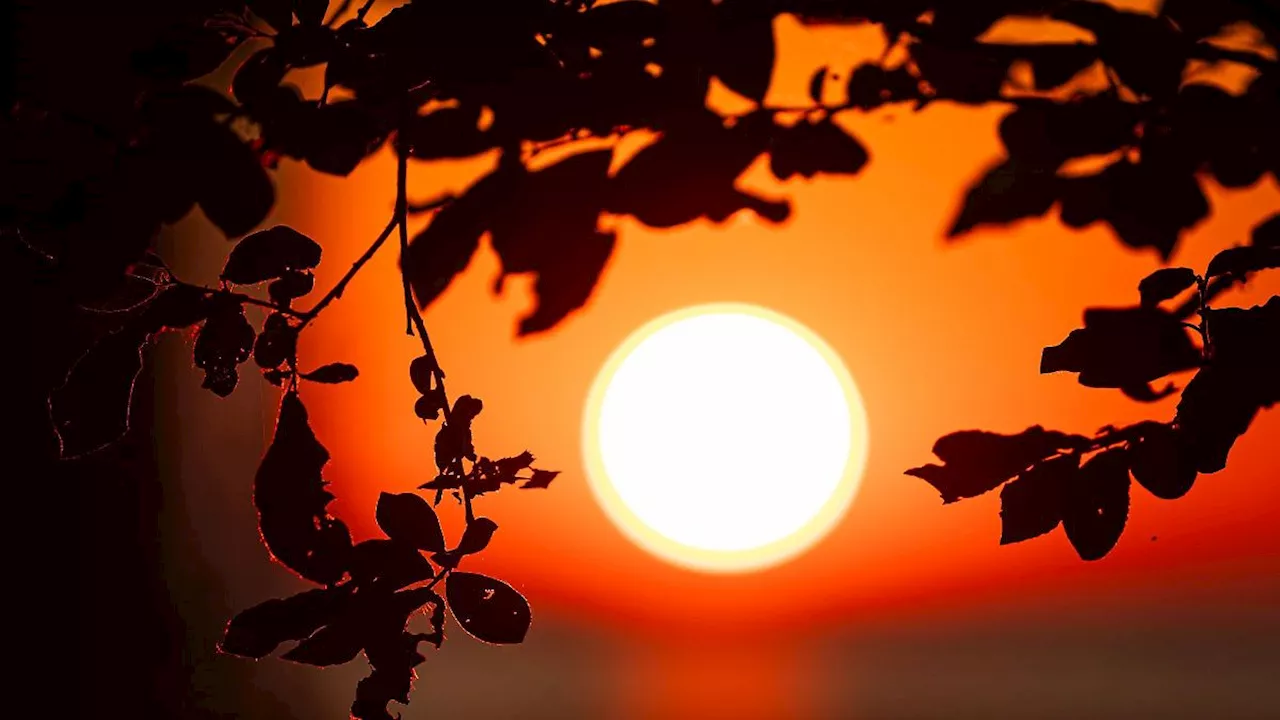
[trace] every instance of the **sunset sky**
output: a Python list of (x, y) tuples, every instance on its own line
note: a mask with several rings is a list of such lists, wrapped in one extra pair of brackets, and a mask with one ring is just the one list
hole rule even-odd
[[(477, 500), (478, 511), (501, 526), (488, 550), (467, 565), (521, 588), (535, 609), (527, 646), (483, 648), (458, 631), (427, 664), (407, 718), (434, 716), (427, 693), (452, 691), (440, 717), (1037, 717), (1177, 715), (1211, 707), (1278, 710), (1276, 656), (1257, 643), (1280, 632), (1274, 609), (1280, 601), (1280, 414), (1265, 411), (1233, 449), (1227, 470), (1200, 478), (1185, 499), (1161, 502), (1135, 486), (1129, 524), (1116, 550), (1097, 563), (1079, 561), (1062, 532), (1001, 548), (997, 493), (944, 507), (934, 489), (902, 471), (930, 461), (934, 439), (959, 429), (1017, 432), (1032, 424), (1087, 435), (1103, 425), (1172, 417), (1177, 396), (1149, 406), (1077, 384), (1073, 374), (1037, 375), (1040, 351), (1080, 325), (1084, 307), (1134, 304), (1138, 280), (1160, 265), (1154, 253), (1129, 251), (1103, 226), (1066, 230), (1055, 217), (978, 231), (955, 245), (942, 239), (967, 184), (1002, 155), (994, 124), (1008, 110), (936, 104), (917, 114), (901, 107), (840, 118), (871, 150), (872, 162), (856, 177), (777, 183), (759, 162), (740, 183), (794, 204), (790, 220), (774, 226), (745, 211), (718, 225), (703, 221), (661, 232), (618, 218), (619, 244), (590, 303), (553, 331), (517, 341), (516, 323), (531, 305), (530, 278), (510, 278), (501, 296), (490, 293), (499, 263), (487, 245), (425, 316), (453, 395), (472, 394), (486, 403), (475, 427), (480, 452), (501, 457), (531, 449), (542, 467), (564, 471), (548, 491), (506, 491)], [(784, 565), (742, 575), (709, 575), (675, 567), (632, 545), (597, 506), (586, 481), (580, 430), (589, 386), (608, 356), (637, 326), (685, 306), (724, 301), (753, 303), (789, 315), (815, 331), (840, 354), (866, 400), (871, 452), (860, 490), (844, 520), (814, 548)], [(405, 336), (395, 251), (379, 254), (303, 339), (303, 363), (351, 362), (362, 372), (354, 384), (303, 388), (317, 434), (334, 456), (324, 472), (338, 498), (330, 508), (361, 538), (372, 536), (377, 493), (408, 491), (431, 478), (433, 428), (416, 419), (407, 368), (418, 342)], [(174, 556), (203, 559), (177, 594), (215, 593), (190, 615), (197, 627), (280, 592), (299, 589), (245, 534), (252, 468), (269, 436), (278, 398), (265, 384), (222, 404), (200, 393), (180, 346), (164, 345), (171, 371), (161, 410), (183, 420), (179, 450), (166, 467), (182, 477), (183, 509), (171, 510), (194, 539)], [(394, 197), (394, 159), (386, 149), (347, 178), (324, 177), (284, 161), (277, 176), (281, 200), (268, 224), (288, 223), (326, 247), (316, 287), (330, 287), (386, 223)], [(806, 28), (784, 17), (776, 27), (780, 59), (769, 101), (805, 105), (808, 76), (818, 67), (846, 68), (880, 51), (865, 30)], [(1271, 179), (1236, 192), (1206, 183), (1213, 215), (1187, 236), (1171, 262), (1201, 269), (1219, 248), (1246, 241), (1251, 226), (1280, 207), (1280, 188)], [(257, 687), (303, 690), (291, 712), (341, 718), (357, 668), (321, 671), (265, 660), (252, 670)], [(410, 165), (411, 200), (462, 189), (493, 160)], [(182, 259), (211, 281), (226, 248), (201, 237), (201, 250)], [(1248, 307), (1280, 291), (1275, 275), (1222, 300)], [(460, 532), (461, 513), (448, 498), (440, 507), (447, 534)], [(219, 685), (237, 659), (209, 659), (209, 683)], [(506, 699), (491, 697), (478, 677), (504, 682)], [(1022, 702), (1049, 703), (1045, 712), (1016, 712)], [(761, 407), (760, 423), (785, 423)]]

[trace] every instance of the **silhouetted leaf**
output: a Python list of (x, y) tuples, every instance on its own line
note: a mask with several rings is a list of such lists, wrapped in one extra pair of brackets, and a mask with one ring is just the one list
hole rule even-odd
[(1210, 261), (1206, 274), (1207, 279), (1227, 274), (1242, 275), (1260, 270), (1280, 268), (1280, 247), (1272, 247), (1256, 245), (1229, 248), (1220, 252)]
[(447, 421), (442, 424), (435, 438), (434, 449), (437, 468), (444, 471), (462, 458), (474, 461), (476, 457), (472, 441), (471, 422), (482, 409), (483, 402), (466, 394), (457, 399)]
[(802, 121), (791, 128), (779, 128), (770, 147), (770, 166), (773, 173), (779, 180), (785, 180), (797, 174), (808, 179), (819, 173), (857, 174), (869, 160), (868, 152), (858, 140), (826, 118), (816, 123)]
[(1058, 526), (1062, 518), (1065, 487), (1075, 479), (1079, 469), (1079, 455), (1067, 454), (1038, 463), (1019, 474), (1017, 478), (1003, 486), (1000, 494), (1002, 529), (1000, 544), (1009, 544), (1019, 542), (1046, 534)]
[(353, 660), (363, 648), (365, 641), (362, 627), (356, 623), (339, 621), (321, 628), (281, 656), (285, 660), (322, 667), (342, 664)]
[(194, 156), (191, 162), (200, 169), (193, 177), (196, 187), (196, 198), (207, 217), (228, 237), (243, 235), (251, 230), (265, 219), (275, 200), (274, 188), (257, 155), (228, 128), (214, 126), (193, 144)]
[(919, 101), (922, 97), (919, 86), (919, 79), (912, 75), (905, 66), (889, 71), (878, 65), (867, 63), (857, 66), (850, 75), (847, 87), (848, 102), (853, 107), (863, 110), (871, 110), (888, 103), (911, 101)]
[(268, 292), (272, 301), (283, 306), (289, 306), (293, 300), (310, 293), (314, 287), (314, 274), (309, 271), (289, 270), (282, 274), (280, 278), (271, 283), (268, 287)]
[(298, 331), (296, 327), (290, 324), (286, 316), (280, 313), (273, 313), (265, 320), (263, 330), (258, 336), (253, 347), (254, 362), (263, 369), (277, 368), (296, 355)]
[(1162, 167), (1154, 161), (1137, 163), (1124, 159), (1114, 163), (1097, 175), (1061, 179), (1062, 221), (1070, 227), (1082, 227), (1097, 221), (1104, 221), (1111, 225), (1121, 240), (1130, 247), (1155, 249), (1166, 259), (1172, 254), (1183, 231), (1193, 227), (1209, 214), (1209, 205), (1191, 169)]
[(1251, 241), (1254, 246), (1272, 248), (1280, 248), (1280, 213), (1277, 213), (1255, 227), (1252, 232)]
[(301, 379), (328, 384), (335, 384), (353, 381), (358, 377), (359, 371), (356, 366), (346, 363), (337, 362), (322, 366), (310, 372), (300, 374)]
[(1102, 60), (1116, 71), (1125, 84), (1142, 95), (1169, 96), (1178, 89), (1190, 46), (1167, 17), (1116, 9), (1103, 3), (1065, 3), (1055, 9), (1054, 16), (1092, 31), (1098, 39), (1097, 47)]
[(598, 217), (604, 205), (608, 186), (607, 174), (612, 155), (611, 149), (576, 154), (538, 171), (521, 175), (511, 189), (502, 212), (492, 219), (492, 244), (503, 265), (497, 288), (508, 274), (536, 272), (535, 290), (539, 301), (532, 312), (521, 320), (519, 333), (525, 335), (549, 329), (587, 301), (613, 249), (614, 235), (597, 231)]
[(808, 87), (808, 93), (811, 100), (818, 105), (822, 105), (826, 78), (828, 73), (828, 68), (825, 65), (814, 72), (810, 80)]
[(1083, 464), (1073, 482), (1067, 484), (1063, 516), (1063, 525), (1069, 540), (1081, 558), (1088, 561), (1102, 558), (1114, 547), (1123, 531), (1129, 512), (1129, 452), (1123, 448), (1114, 448), (1099, 453)]
[(142, 312), (139, 322), (147, 331), (152, 333), (167, 329), (178, 329), (188, 327), (206, 319), (211, 308), (207, 292), (195, 287), (175, 284), (163, 288)]
[(1081, 43), (1065, 44), (1044, 43), (1028, 45), (1006, 46), (1008, 54), (1029, 62), (1032, 66), (1035, 90), (1046, 91), (1062, 86), (1099, 59), (1096, 45)]
[(253, 13), (269, 24), (273, 30), (280, 31), (288, 28), (292, 25), (293, 9), (293, 0), (246, 0), (247, 5)]
[(1065, 102), (1029, 99), (1022, 102), (999, 122), (999, 134), (1011, 158), (1025, 166), (1055, 169), (1067, 159), (1110, 153), (1134, 142), (1137, 125), (1142, 118), (1142, 107), (1108, 95), (1096, 95), (1075, 99)]
[(1194, 460), (1186, 451), (1181, 432), (1167, 425), (1152, 424), (1147, 427), (1139, 440), (1131, 446), (1130, 460), (1133, 478), (1155, 496), (1164, 499), (1177, 499), (1186, 494), (1192, 486), (1198, 474)]
[(226, 281), (238, 284), (254, 284), (281, 277), (291, 270), (309, 270), (319, 265), (322, 249), (315, 241), (287, 226), (280, 225), (248, 235), (238, 243), (229, 256), (221, 276)]
[(773, 121), (758, 112), (740, 118), (730, 127), (726, 127), (722, 119), (707, 113), (693, 116), (665, 129), (659, 140), (641, 150), (619, 170), (614, 178), (605, 209), (615, 213), (633, 215), (644, 224), (657, 228), (675, 227), (703, 216), (720, 223), (739, 210), (748, 208), (772, 222), (781, 222), (789, 216), (789, 204), (761, 199), (737, 189), (734, 182), (768, 147)]
[(551, 471), (536, 469), (532, 470), (532, 477), (521, 486), (522, 489), (541, 489), (549, 487), (550, 483), (560, 474), (560, 471)]
[(1139, 307), (1135, 308), (1092, 308), (1085, 311), (1085, 327), (1071, 332), (1060, 345), (1044, 348), (1040, 369), (1042, 373), (1067, 371), (1079, 373), (1079, 382), (1086, 387), (1113, 388), (1130, 387), (1157, 379), (1178, 371), (1197, 367), (1203, 359), (1181, 321), (1170, 313), (1160, 308)]
[(1166, 383), (1164, 387), (1158, 390), (1149, 383), (1133, 383), (1119, 388), (1123, 394), (1136, 401), (1149, 403), (1161, 400), (1177, 391), (1177, 386), (1172, 383)]
[(197, 334), (194, 350), (194, 363), (206, 373), (202, 386), (220, 396), (226, 397), (234, 390), (238, 381), (237, 366), (248, 359), (255, 343), (255, 330), (245, 317), (242, 305), (232, 297), (218, 296), (211, 301), (208, 318)]
[(431, 304), (448, 286), (455, 276), (466, 267), (478, 246), (479, 241), (503, 206), (510, 199), (522, 171), (501, 168), (478, 181), (462, 195), (438, 211), (426, 228), (411, 240), (408, 253), (402, 260), (402, 269), (409, 278), (419, 305), (424, 308)]
[(729, 88), (742, 95), (758, 102), (763, 101), (771, 81), (775, 56), (775, 46), (772, 23), (773, 17), (769, 9), (750, 2), (720, 2), (715, 7), (716, 34), (709, 52), (709, 69)]
[(281, 642), (306, 638), (319, 628), (334, 621), (344, 610), (351, 598), (351, 585), (304, 592), (285, 599), (272, 599), (241, 612), (229, 623), (219, 647), (223, 652), (251, 658), (261, 658), (271, 653)]
[(424, 499), (414, 493), (393, 494), (381, 493), (377, 504), (376, 517), (379, 527), (393, 540), (424, 551), (439, 552), (445, 550), (445, 540), (436, 513)]
[(1145, 307), (1155, 307), (1160, 303), (1176, 296), (1197, 283), (1197, 275), (1190, 268), (1163, 268), (1152, 273), (1140, 282), (1138, 288), (1141, 298), (1141, 304)]
[(309, 424), (306, 411), (296, 391), (291, 389), (283, 397), (274, 437), (263, 458), (254, 480), (254, 501), (259, 513), (259, 527), (264, 542), (277, 560), (304, 578), (326, 585), (336, 583), (345, 573), (351, 548), (350, 535), (344, 523), (329, 516), (326, 507), (333, 498), (321, 474), (330, 454), (317, 440)]
[(133, 388), (142, 366), (141, 352), (147, 341), (146, 332), (133, 326), (127, 326), (98, 340), (73, 366), (64, 383), (50, 395), (50, 411), (59, 440), (61, 456), (65, 458), (77, 457), (100, 449), (122, 437), (128, 429)]
[(411, 382), (419, 393), (426, 395), (436, 389), (433, 383), (434, 374), (438, 368), (435, 358), (427, 355), (416, 357), (410, 364), (409, 371)]
[(1022, 219), (1041, 216), (1047, 212), (1057, 199), (1059, 179), (1052, 171), (1039, 167), (1022, 165), (1011, 159), (994, 167), (968, 190), (961, 210), (948, 231), (948, 237), (955, 238), (983, 224), (1006, 224)]
[(1275, 369), (1280, 366), (1280, 297), (1273, 297), (1264, 305), (1247, 309), (1229, 308), (1208, 310), (1204, 314), (1214, 349), (1209, 365), (1201, 370), (1183, 391), (1177, 410), (1175, 422), (1188, 453), (1200, 473), (1215, 473), (1225, 466), (1228, 454), (1238, 437), (1246, 431), (1259, 410), (1280, 401), (1280, 374)]
[(488, 518), (478, 517), (467, 524), (463, 536), (454, 552), (461, 555), (475, 554), (487, 547), (498, 525)]
[(397, 588), (433, 578), (434, 570), (424, 556), (411, 544), (390, 540), (373, 539), (360, 542), (353, 547), (350, 554), (349, 572), (355, 581), (366, 584), (376, 580), (385, 585)]
[(449, 577), (446, 584), (446, 598), (451, 611), (463, 629), (477, 639), (494, 644), (522, 643), (531, 622), (531, 612), (527, 601), (515, 590), (505, 583), (483, 575), (455, 571)]
[(1033, 426), (1018, 434), (1008, 435), (973, 430), (956, 432), (939, 439), (934, 445), (933, 452), (945, 465), (930, 464), (908, 470), (906, 474), (923, 479), (939, 491), (945, 504), (964, 498), (977, 496), (994, 489), (1035, 463), (1058, 453), (1087, 446), (1088, 442), (1084, 437), (1045, 430), (1039, 426)]
[(415, 115), (408, 122), (397, 139), (397, 146), (401, 152), (407, 147), (412, 157), (424, 160), (467, 157), (487, 151), (496, 145), (498, 138), (492, 133), (480, 130), (481, 108), (478, 104), (437, 109), (425, 115)]
[(968, 104), (979, 104), (988, 102), (997, 97), (1009, 73), (1013, 58), (995, 48), (978, 43), (946, 43), (927, 41), (917, 41), (910, 46), (912, 59), (926, 80), (932, 87), (937, 98)]
[(329, 4), (329, 0), (294, 0), (293, 5), (293, 10), (300, 23), (318, 25), (323, 21)]

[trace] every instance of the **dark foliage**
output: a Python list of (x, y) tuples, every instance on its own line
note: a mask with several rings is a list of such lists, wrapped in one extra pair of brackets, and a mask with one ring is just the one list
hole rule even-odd
[[(313, 0), (134, 0), (134, 13), (87, 2), (71, 22), (63, 4), (26, 2), (18, 16), (18, 66), (0, 73), (0, 154), (8, 171), (0, 186), (0, 237), (24, 251), (38, 286), (85, 318), (77, 352), (50, 371), (48, 409), (64, 458), (93, 453), (127, 431), (131, 393), (149, 340), (167, 330), (194, 329), (194, 360), (212, 393), (231, 394), (249, 357), (283, 396), (276, 434), (254, 482), (263, 540), (276, 560), (321, 588), (243, 611), (227, 628), (223, 651), (258, 658), (293, 640), (285, 659), (318, 665), (346, 662), (363, 652), (373, 670), (356, 688), (353, 717), (389, 719), (388, 701), (407, 703), (422, 640), (439, 645), (446, 603), (467, 632), (490, 643), (520, 642), (530, 626), (529, 605), (506, 583), (454, 569), (492, 541), (497, 524), (473, 514), (472, 500), (508, 485), (546, 489), (558, 473), (534, 468), (530, 452), (494, 460), (476, 451), (471, 428), (483, 404), (466, 394), (451, 403), (420, 313), (462, 272), (487, 234), (506, 274), (534, 274), (537, 304), (518, 326), (521, 335), (545, 332), (585, 306), (607, 268), (617, 239), (599, 227), (601, 214), (627, 215), (660, 229), (748, 210), (773, 223), (790, 217), (790, 203), (745, 192), (736, 181), (762, 155), (778, 180), (859, 173), (873, 154), (838, 120), (894, 104), (920, 111), (937, 102), (1008, 105), (998, 130), (1007, 155), (969, 187), (949, 235), (1057, 213), (1069, 227), (1108, 224), (1122, 243), (1169, 259), (1184, 233), (1210, 214), (1202, 182), (1240, 188), (1280, 172), (1280, 69), (1266, 53), (1232, 49), (1214, 40), (1223, 27), (1251, 23), (1273, 48), (1280, 42), (1275, 1), (1223, 2), (1167, 0), (1157, 15), (1140, 14), (1085, 0), (670, 0), (597, 4), (592, 0), (408, 1), (370, 24), (370, 4)], [(1280, 214), (1256, 226), (1251, 244), (1223, 251), (1201, 274), (1180, 267), (1156, 271), (1140, 284), (1138, 306), (1087, 310), (1083, 327), (1043, 353), (1042, 372), (1076, 372), (1082, 385), (1117, 389), (1148, 402), (1178, 391), (1168, 375), (1195, 369), (1172, 421), (1105, 429), (1089, 437), (1032, 427), (1016, 435), (967, 430), (940, 439), (934, 449), (942, 464), (911, 469), (950, 502), (1001, 488), (1002, 542), (1017, 542), (1063, 527), (1082, 558), (1097, 559), (1114, 547), (1127, 519), (1130, 477), (1158, 497), (1180, 497), (1201, 473), (1217, 472), (1256, 414), (1280, 399), (1280, 299), (1249, 309), (1212, 307), (1222, 290), (1279, 265)], [(299, 371), (297, 339), (394, 233), (399, 239), (407, 327), (423, 348), (409, 368), (418, 418), (436, 422), (434, 497), (383, 495), (377, 519), (387, 538), (353, 543), (343, 522), (330, 516), (322, 470), (329, 457), (308, 424), (299, 385), (353, 382), (359, 371), (339, 361)], [(284, 157), (342, 176), (385, 145), (398, 157), (397, 205), (389, 224), (338, 283), (302, 312), (292, 305), (313, 291), (321, 244), (286, 226), (259, 229), (276, 199), (270, 171)], [(767, 102), (776, 53), (772, 21), (786, 12), (810, 24), (860, 22), (882, 26), (892, 51), (847, 73), (847, 101), (826, 103), (828, 67), (813, 75), (807, 108), (777, 108)], [(149, 251), (157, 230), (197, 208), (230, 239), (239, 237), (215, 289), (186, 284)], [(412, 207), (404, 192), (409, 162), (494, 153), (496, 168), (459, 195)], [(1097, 42), (1006, 44), (983, 41), (985, 30), (1010, 16), (1057, 19), (1092, 33)], [(1256, 73), (1237, 95), (1188, 77), (1192, 63), (1243, 63)], [(447, 491), (462, 502), (468, 524), (457, 546), (447, 547), (434, 511)], [(713, 80), (741, 96), (752, 108), (730, 117), (706, 107)], [(320, 100), (304, 98), (287, 74), (322, 66), (325, 89)], [(620, 164), (611, 143), (643, 130), (657, 139)], [(204, 79), (240, 51), (227, 98)], [(1089, 67), (1106, 71), (1106, 89), (1072, 87)], [(426, 612), (434, 631), (410, 634), (407, 618)], [(261, 329), (248, 322), (245, 304), (271, 310)], [(424, 227), (410, 234), (410, 213), (431, 214)], [(1101, 168), (1083, 176), (1070, 166), (1087, 158)], [(1016, 68), (1030, 68), (1031, 82), (1015, 82)]]

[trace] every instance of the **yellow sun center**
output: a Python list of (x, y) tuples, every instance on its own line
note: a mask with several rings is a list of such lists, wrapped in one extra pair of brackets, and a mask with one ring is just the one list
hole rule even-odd
[(700, 570), (726, 572), (760, 569), (787, 560), (814, 544), (835, 525), (852, 500), (865, 465), (868, 443), (866, 414), (856, 386), (835, 352), (811, 331), (786, 316), (751, 305), (717, 304), (688, 308), (654, 320), (631, 335), (606, 362), (590, 391), (584, 421), (584, 445), (588, 474), (597, 499), (620, 529), (645, 549), (673, 563)]

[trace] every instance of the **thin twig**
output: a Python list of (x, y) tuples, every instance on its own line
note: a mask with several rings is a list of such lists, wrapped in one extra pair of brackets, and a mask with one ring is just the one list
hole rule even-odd
[(335, 9), (329, 20), (326, 24), (327, 27), (333, 27), (338, 21), (349, 9), (352, 4), (353, 0), (341, 0), (340, 4)]
[(362, 23), (364, 22), (367, 15), (375, 3), (376, 0), (366, 0), (365, 4), (361, 7), (357, 13), (356, 20)]
[(320, 312), (337, 298), (341, 296), (347, 285), (367, 262), (373, 257), (390, 235), (397, 223), (397, 217), (393, 216), (386, 227), (360, 257), (355, 262), (347, 272), (321, 300), (307, 312), (302, 314), (304, 327), (317, 317)]
[(171, 284), (191, 288), (208, 294), (224, 296), (239, 302), (269, 309), (282, 314), (298, 318), (305, 318), (307, 314), (302, 312), (244, 294), (216, 288), (210, 288), (185, 282), (174, 278)]

